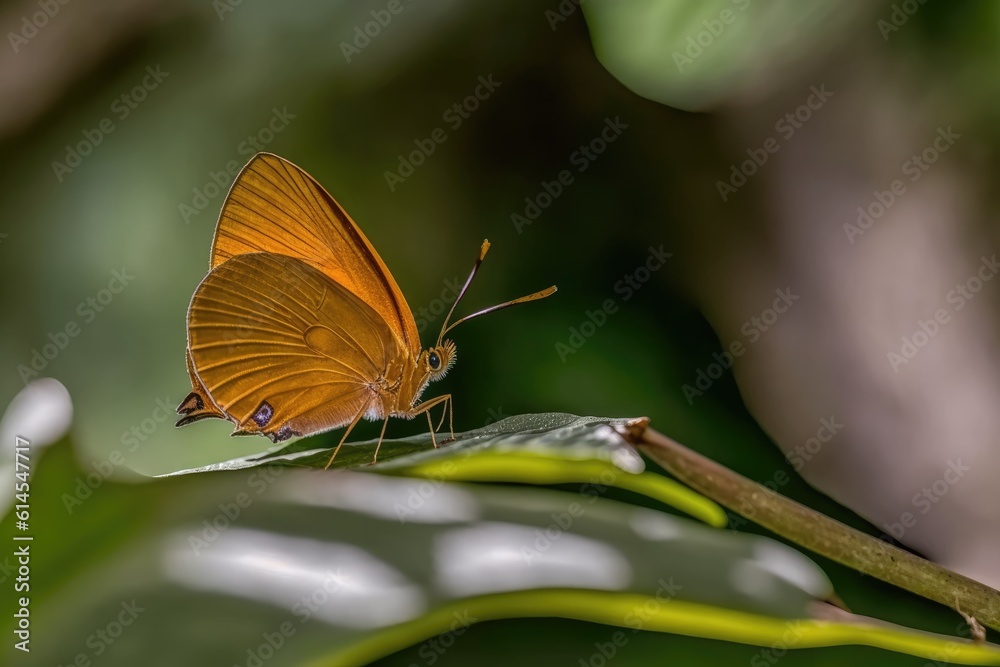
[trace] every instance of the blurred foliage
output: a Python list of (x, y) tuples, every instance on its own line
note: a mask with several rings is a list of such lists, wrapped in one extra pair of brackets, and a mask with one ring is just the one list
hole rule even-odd
[(716, 0), (694, 3), (683, 0), (642, 0), (634, 2), (597, 0), (581, 3), (588, 20), (597, 56), (616, 78), (640, 95), (686, 111), (707, 110), (730, 98), (763, 93), (774, 83), (792, 76), (809, 61), (827, 56), (856, 25), (859, 18), (869, 17), (873, 5), (855, 0), (779, 0), (765, 3), (748, 0)]

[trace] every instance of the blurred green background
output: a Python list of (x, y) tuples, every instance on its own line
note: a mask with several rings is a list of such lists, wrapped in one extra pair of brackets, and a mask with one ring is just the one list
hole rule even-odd
[[(69, 340), (36, 374), (60, 379), (73, 399), (72, 434), (83, 469), (120, 449), (126, 458), (115, 474), (156, 474), (257, 452), (268, 444), (260, 439), (229, 439), (229, 425), (210, 421), (175, 431), (171, 410), (189, 391), (184, 363), (185, 313), (193, 289), (205, 275), (214, 225), (232, 165), (242, 166), (259, 146), (301, 165), (332, 193), (363, 229), (394, 275), (416, 314), (464, 279), (484, 237), (494, 245), (459, 314), (557, 283), (560, 292), (551, 299), (476, 320), (455, 330), (459, 364), (434, 390), (454, 393), (456, 432), (524, 412), (560, 411), (611, 416), (649, 416), (660, 430), (755, 479), (766, 481), (785, 471), (780, 491), (878, 535), (882, 533), (802, 482), (748, 412), (729, 371), (691, 403), (682, 391), (728, 342), (709, 323), (727, 301), (726, 281), (716, 277), (716, 244), (782, 245), (767, 221), (763, 175), (730, 206), (719, 201), (716, 182), (750, 145), (734, 118), (767, 96), (793, 108), (809, 85), (783, 86), (817, 66), (848, 80), (865, 63), (933, 93), (979, 135), (975, 178), (994, 173), (997, 5), (990, 3), (916, 1), (896, 35), (878, 24), (892, 15), (893, 3), (830, 2), (583, 2), (585, 12), (574, 2), (402, 0), (391, 15), (387, 2), (105, 1), (62, 5), (31, 38), (12, 38), (0, 62), (0, 138), (6, 159), (0, 165), (0, 275), (5, 316), (0, 341), (0, 406), (22, 390), (36, 350)], [(572, 621), (532, 619), (477, 626), (435, 664), (574, 664), (603, 630)], [(820, 560), (852, 610), (951, 634), (961, 620), (944, 610)], [(753, 664), (759, 648), (642, 633), (615, 664)], [(923, 664), (913, 659), (858, 648), (788, 653), (781, 664)], [(725, 11), (747, 13), (683, 70), (672, 56)], [(386, 175), (439, 127), (446, 137), (403, 182), (388, 186)], [(573, 180), (526, 226), (517, 216), (565, 169)], [(620, 287), (660, 247), (672, 256), (638, 289)], [(0, 24), (19, 35), (38, 4), (7, 3)], [(598, 137), (609, 121), (623, 128), (599, 155), (581, 162), (579, 148)], [(496, 84), (463, 119), (447, 112), (475, 93), (484, 78)], [(423, 422), (391, 422), (391, 437), (421, 432)], [(575, 332), (593, 317), (603, 322), (577, 350)], [(101, 304), (116, 271), (134, 278)], [(382, 665), (432, 664), (405, 651)], [(367, 40), (357, 37), (374, 18), (390, 16)], [(903, 94), (885, 108), (919, 113)], [(434, 341), (439, 316), (422, 331), (425, 344)], [(379, 424), (362, 424), (357, 438), (376, 436)], [(607, 317), (594, 316), (610, 298), (616, 307)], [(93, 147), (76, 163), (67, 150)], [(743, 262), (768, 264), (763, 249)]]

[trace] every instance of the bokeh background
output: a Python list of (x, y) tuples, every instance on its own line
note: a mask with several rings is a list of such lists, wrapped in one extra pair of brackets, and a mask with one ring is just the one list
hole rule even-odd
[[(458, 0), (403, 0), (387, 15), (388, 2), (96, 1), (52, 5), (43, 21), (39, 2), (10, 2), (1, 11), (0, 104), (0, 275), (5, 323), (0, 331), (0, 404), (6, 405), (35, 377), (55, 377), (72, 399), (71, 433), (83, 468), (119, 449), (126, 459), (114, 474), (134, 479), (260, 451), (264, 441), (227, 438), (228, 425), (215, 422), (174, 430), (172, 409), (188, 391), (183, 355), (187, 301), (206, 271), (213, 228), (231, 175), (261, 148), (305, 167), (350, 211), (389, 266), (422, 325), (425, 344), (435, 339), (443, 311), (486, 237), (494, 247), (459, 313), (557, 283), (558, 296), (466, 324), (454, 332), (460, 362), (437, 389), (455, 394), (455, 428), (464, 431), (522, 411), (651, 417), (656, 428), (753, 478), (876, 535), (890, 538), (994, 586), (1000, 583), (1000, 494), (993, 474), (1000, 466), (996, 334), (996, 181), (1000, 5), (990, 2), (670, 0), (478, 3)], [(474, 655), (549, 664), (588, 646), (592, 627), (552, 620), (493, 623), (477, 628), (438, 664), (463, 664)], [(853, 609), (950, 633), (961, 620), (952, 614), (820, 560)], [(619, 664), (743, 664), (756, 648), (642, 634)], [(9, 410), (1, 428), (5, 443), (29, 423), (40, 432), (69, 418), (39, 399)], [(846, 658), (915, 664), (911, 659), (862, 650), (789, 653), (783, 664), (840, 664)], [(446, 138), (407, 175), (399, 165), (440, 127)], [(391, 422), (392, 437), (420, 431), (423, 422)], [(384, 664), (421, 662), (417, 655), (398, 654)], [(390, 19), (365, 35), (374, 13)], [(550, 198), (564, 169), (571, 175)]]

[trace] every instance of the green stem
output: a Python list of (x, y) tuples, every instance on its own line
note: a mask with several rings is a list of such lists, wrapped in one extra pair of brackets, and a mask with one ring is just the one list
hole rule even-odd
[(984, 625), (1000, 630), (1000, 592), (864, 533), (778, 494), (699, 454), (641, 423), (637, 423), (624, 435), (645, 454), (682, 482), (736, 513), (807, 549), (839, 563), (916, 594), (971, 615)]

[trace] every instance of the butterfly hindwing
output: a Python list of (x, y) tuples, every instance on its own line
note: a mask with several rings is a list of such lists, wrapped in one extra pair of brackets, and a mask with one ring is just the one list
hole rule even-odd
[(260, 252), (238, 255), (216, 266), (197, 288), (188, 310), (189, 356), (198, 379), (219, 411), (236, 423), (238, 434), (263, 433), (275, 440), (332, 429), (350, 422), (359, 412), (372, 406), (373, 388), (399, 353), (396, 338), (380, 314), (343, 286), (300, 259), (271, 253)]
[(175, 425), (179, 427), (207, 418), (216, 418), (225, 419), (226, 415), (217, 408), (194, 369), (189, 349), (185, 354), (190, 382), (192, 386), (192, 390), (178, 406), (177, 411), (182, 417)]

